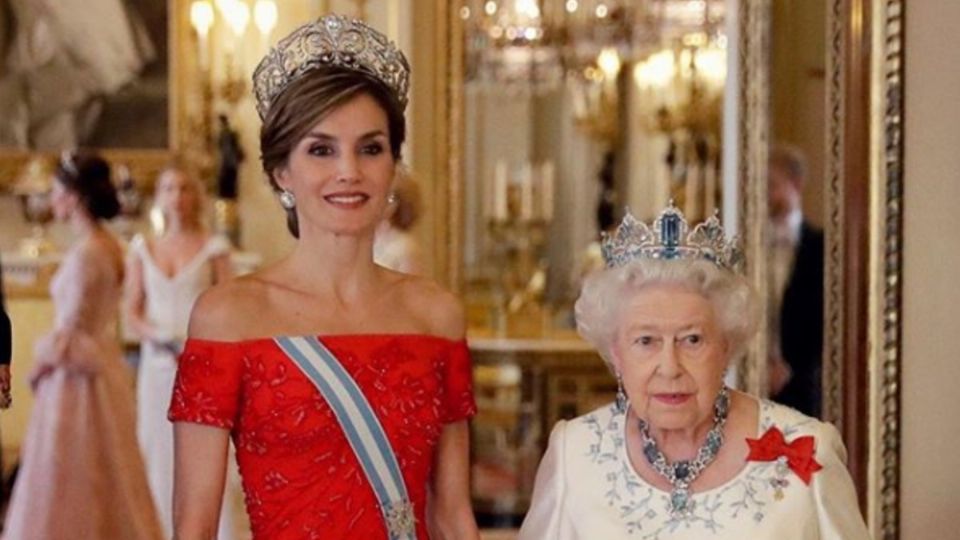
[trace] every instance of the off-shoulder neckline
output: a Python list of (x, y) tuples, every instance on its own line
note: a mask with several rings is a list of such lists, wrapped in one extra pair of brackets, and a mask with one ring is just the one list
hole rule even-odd
[(323, 334), (302, 336), (284, 335), (258, 337), (235, 340), (225, 340), (187, 337), (187, 343), (212, 346), (239, 346), (266, 343), (274, 343), (276, 339), (283, 337), (312, 337), (322, 340), (336, 340), (359, 339), (383, 340), (398, 339), (415, 340), (438, 341), (453, 344), (465, 343), (467, 338), (450, 338), (437, 335), (422, 333), (344, 333), (342, 334)]

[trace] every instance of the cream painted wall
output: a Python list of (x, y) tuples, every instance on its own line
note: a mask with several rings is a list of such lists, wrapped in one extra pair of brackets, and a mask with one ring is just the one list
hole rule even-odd
[(956, 282), (960, 258), (960, 109), (960, 70), (956, 70), (956, 51), (960, 46), (960, 2), (953, 0), (909, 2), (906, 12), (906, 26), (905, 225), (903, 368), (902, 449), (902, 540), (957, 538), (957, 517), (960, 506), (960, 423), (957, 419), (960, 412), (960, 322), (960, 285)]

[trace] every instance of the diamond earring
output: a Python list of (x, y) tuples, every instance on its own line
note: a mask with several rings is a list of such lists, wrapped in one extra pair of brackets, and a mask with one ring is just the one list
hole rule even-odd
[(296, 205), (296, 199), (295, 195), (291, 192), (287, 190), (283, 190), (279, 196), (280, 203), (282, 207), (288, 210), (294, 209)]
[(397, 200), (397, 195), (394, 193), (390, 193), (387, 198), (388, 205), (389, 204), (396, 204)]
[(623, 385), (622, 378), (619, 372), (616, 376), (618, 385), (618, 388), (616, 396), (616, 408), (619, 413), (625, 413), (627, 409), (627, 405), (628, 399), (624, 390)]

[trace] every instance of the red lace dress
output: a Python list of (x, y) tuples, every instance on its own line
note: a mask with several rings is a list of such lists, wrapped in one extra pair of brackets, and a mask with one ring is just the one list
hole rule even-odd
[[(191, 339), (181, 356), (168, 418), (175, 422), (194, 422), (232, 430), (254, 539), (344, 539), (375, 540), (387, 537), (376, 499), (333, 413), (315, 387), (270, 338), (236, 342), (219, 342)], [(379, 336), (329, 336), (321, 338), (355, 380), (378, 415), (395, 452), (416, 514), (418, 539), (427, 540), (425, 513), (426, 495), (438, 439), (444, 424), (467, 419), (475, 413), (470, 362), (465, 342), (420, 335), (387, 335)]]

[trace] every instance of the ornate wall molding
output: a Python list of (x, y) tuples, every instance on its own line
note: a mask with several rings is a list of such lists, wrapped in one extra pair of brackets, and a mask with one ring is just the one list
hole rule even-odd
[[(766, 243), (768, 206), (767, 169), (769, 144), (770, 114), (769, 55), (771, 16), (771, 0), (742, 0), (738, 16), (739, 35), (738, 50), (739, 125), (738, 130), (739, 162), (739, 224), (746, 260), (746, 274), (748, 279), (764, 299), (769, 286)], [(741, 387), (755, 395), (767, 395), (768, 307), (762, 300), (759, 304), (760, 319), (759, 330), (750, 347), (747, 359), (740, 366)]]
[(842, 429), (843, 421), (842, 381), (844, 348), (843, 335), (844, 328), (843, 321), (845, 298), (843, 286), (844, 236), (844, 160), (845, 62), (846, 32), (843, 0), (831, 0), (828, 9), (827, 109), (828, 120), (825, 196), (826, 217), (825, 222), (825, 248), (824, 297), (823, 414), (825, 420), (832, 422)]
[(870, 470), (868, 492), (868, 520), (874, 539), (895, 540), (899, 537), (900, 432), (901, 314), (903, 173), (905, 30), (904, 16), (905, 4), (904, 0), (874, 0), (876, 58), (874, 80), (877, 114), (874, 121), (874, 184), (876, 192), (871, 229), (875, 264), (871, 264), (871, 313), (870, 342), (876, 345), (871, 351), (868, 368), (871, 373), (871, 403)]

